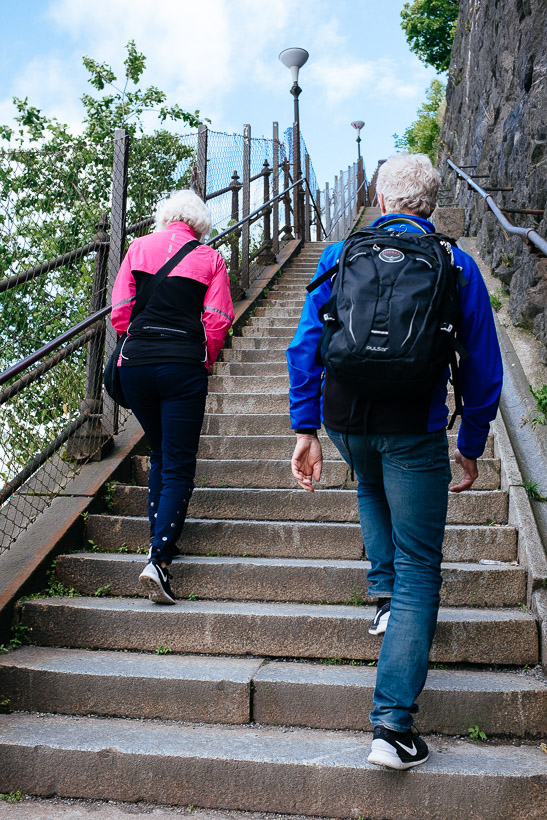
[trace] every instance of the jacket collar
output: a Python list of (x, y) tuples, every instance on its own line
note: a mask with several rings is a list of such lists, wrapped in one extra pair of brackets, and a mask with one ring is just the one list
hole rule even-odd
[(193, 240), (197, 239), (197, 237), (193, 230), (189, 225), (184, 222), (180, 221), (170, 223), (166, 228), (165, 231), (175, 231), (180, 233), (189, 240)]
[(405, 221), (398, 226), (394, 221), (399, 217), (405, 220), (409, 220), (409, 219), (423, 227), (428, 233), (434, 233), (435, 229), (434, 225), (426, 219), (421, 217), (407, 214), (392, 214), (394, 213), (384, 215), (374, 221), (371, 226), (373, 228), (382, 227), (385, 222), (390, 221), (390, 229), (412, 232), (418, 232), (417, 228)]

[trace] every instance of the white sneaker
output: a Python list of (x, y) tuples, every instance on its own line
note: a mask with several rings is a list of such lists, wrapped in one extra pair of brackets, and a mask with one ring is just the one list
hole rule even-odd
[(391, 600), (388, 600), (382, 607), (378, 608), (372, 623), (368, 630), (369, 634), (376, 635), (384, 633), (386, 631), (387, 625), (390, 615), (390, 608)]
[(176, 602), (169, 584), (169, 579), (173, 577), (168, 573), (167, 569), (162, 567), (151, 560), (141, 573), (139, 577), (139, 582), (151, 601), (162, 604), (175, 604)]

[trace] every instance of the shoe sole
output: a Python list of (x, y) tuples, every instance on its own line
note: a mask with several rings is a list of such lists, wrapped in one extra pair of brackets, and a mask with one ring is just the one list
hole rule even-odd
[[(429, 758), (429, 751), (426, 756), (417, 760), (403, 761), (396, 752), (386, 748), (390, 745), (385, 741), (381, 741), (383, 748), (372, 748), (367, 760), (371, 764), (383, 766), (398, 770), (405, 770), (419, 765), (426, 762)], [(373, 744), (379, 742), (377, 739)]]
[(154, 580), (151, 576), (142, 574), (139, 577), (139, 582), (142, 589), (148, 596), (150, 601), (160, 604), (174, 604), (177, 602), (167, 594), (159, 581)]
[(387, 618), (381, 618), (379, 623), (376, 627), (372, 625), (368, 630), (369, 634), (373, 635), (377, 635), (385, 633), (389, 619), (389, 614)]

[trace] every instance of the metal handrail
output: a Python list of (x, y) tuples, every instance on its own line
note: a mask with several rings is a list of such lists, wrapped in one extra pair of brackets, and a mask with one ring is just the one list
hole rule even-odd
[(515, 235), (520, 236), (523, 241), (532, 243), (547, 257), (547, 241), (542, 237), (532, 228), (520, 228), (512, 224), (503, 213), (503, 209), (500, 209), (491, 196), (483, 189), (465, 172), (449, 159), (447, 159), (447, 164), (463, 179), (467, 182), (468, 186), (476, 191), (485, 201), (490, 210), (492, 211), (504, 229), (509, 233)]
[(331, 225), (330, 230), (328, 234), (324, 233), (326, 237), (331, 235), (334, 228), (342, 218), (346, 211), (350, 203), (355, 199), (356, 199), (360, 191), (366, 184), (366, 179), (364, 179), (360, 186), (357, 189), (354, 195), (349, 199), (348, 199), (346, 208), (340, 213), (338, 217)]
[[(109, 314), (113, 306), (108, 305), (90, 316), (45, 345), (38, 350), (14, 364), (0, 374), (0, 385), (4, 384), (61, 346), (75, 337), (82, 331)], [(245, 217), (221, 233), (210, 239), (204, 244), (211, 246), (219, 242), (229, 234), (235, 231), (245, 223), (255, 221), (262, 211), (269, 209), (274, 202), (284, 196), (295, 187), (308, 181), (303, 177), (283, 191), (260, 206)], [(127, 233), (132, 232), (132, 228), (143, 226), (149, 220), (146, 219), (127, 229)], [(154, 218), (150, 217), (151, 223)]]

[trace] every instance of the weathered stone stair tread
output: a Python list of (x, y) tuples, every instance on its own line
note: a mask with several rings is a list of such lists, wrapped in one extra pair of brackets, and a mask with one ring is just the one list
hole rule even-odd
[[(164, 803), (311, 814), (344, 818), (358, 815), (383, 819), (387, 805), (393, 820), (408, 820), (408, 805), (420, 807), (420, 820), (439, 819), (439, 805), (451, 807), (451, 820), (470, 820), (470, 805), (476, 817), (485, 820), (540, 818), (547, 759), (538, 748), (491, 745), (478, 748), (470, 742), (431, 738), (434, 753), (426, 764), (404, 776), (405, 789), (394, 788), (394, 773), (388, 774), (365, 762), (370, 741), (370, 734), (293, 729), (289, 731), (275, 727), (238, 727), (137, 721), (124, 719), (18, 714), (0, 716), (0, 745), (3, 767), (0, 783), (4, 791), (19, 789), (27, 793)], [(143, 758), (147, 776), (135, 776), (135, 759)]]
[[(360, 525), (354, 524), (299, 522), (297, 528), (291, 520), (261, 521), (249, 519), (196, 519), (188, 518), (179, 545), (185, 554), (249, 555), (253, 556), (360, 559), (363, 549)], [(446, 528), (443, 549), (445, 561), (477, 561), (484, 559), (508, 562), (516, 559), (516, 529), (511, 526), (450, 525)], [(149, 521), (142, 516), (89, 515), (87, 536), (102, 549), (115, 550), (121, 547), (134, 550), (139, 547), (147, 551), (149, 542)]]
[[(208, 654), (319, 658), (332, 657), (372, 660), (378, 657), (381, 641), (367, 632), (376, 608), (332, 605), (288, 604), (260, 602), (180, 601), (170, 607), (160, 607), (141, 599), (82, 597), (65, 597), (26, 601), (20, 615), (23, 623), (33, 629), (33, 640), (42, 645), (108, 649), (133, 649), (153, 651), (160, 645), (169, 646), (174, 652)], [(515, 665), (536, 664), (538, 656), (538, 637), (536, 619), (530, 614), (519, 610), (499, 609), (445, 608), (440, 611), (437, 631), (430, 656), (431, 662), (473, 663)]]
[[(296, 480), (292, 477), (289, 459), (216, 458), (218, 459), (198, 459), (195, 481), (196, 486), (209, 487), (290, 488), (298, 487)], [(335, 460), (324, 459), (319, 487), (326, 488), (349, 488), (356, 487), (356, 481), (351, 481), (350, 469), (341, 459)], [(480, 464), (479, 477), (473, 486), (473, 490), (497, 490), (500, 485), (500, 463), (498, 459), (483, 459)], [(149, 458), (137, 455), (134, 459), (134, 477), (138, 485), (147, 485), (149, 469)], [(462, 479), (463, 469), (452, 460), (451, 466), (454, 483)]]
[[(250, 719), (260, 724), (288, 725), (327, 729), (353, 729), (369, 731), (368, 713), (371, 707), (377, 669), (366, 666), (324, 665), (319, 663), (283, 662), (213, 656), (168, 655), (39, 647), (23, 647), (0, 658), (0, 691), (10, 691), (10, 710), (105, 715), (116, 717), (165, 718), (175, 720), (246, 724)], [(524, 674), (470, 670), (441, 670), (432, 669), (421, 697), (418, 723), (423, 733), (466, 734), (469, 726), (478, 725), (489, 735), (514, 735), (518, 737), (542, 737), (547, 730), (547, 689), (544, 683)]]
[[(171, 567), (173, 592), (177, 598), (187, 598), (192, 593), (200, 599), (218, 599), (275, 601), (349, 603), (353, 601), (373, 603), (368, 595), (366, 574), (370, 567), (369, 561), (256, 558), (242, 557), (185, 557), (175, 559)], [(447, 606), (502, 607), (515, 606), (526, 597), (525, 572), (521, 567), (499, 565), (493, 566), (470, 563), (447, 563), (443, 564), (443, 586), (441, 592), (441, 604)], [(147, 558), (121, 554), (78, 553), (58, 557), (55, 576), (68, 588), (73, 586), (82, 594), (93, 595), (97, 589), (108, 587), (108, 595), (142, 595), (138, 585), (138, 576), (146, 562)]]
[(15, 710), (108, 715), (141, 718), (168, 718), (176, 720), (245, 724), (250, 720), (250, 689), (253, 676), (261, 666), (262, 659), (223, 658), (189, 655), (165, 655), (33, 647), (25, 647), (0, 658), (0, 691), (10, 691), (10, 709)]
[[(309, 521), (356, 522), (359, 518), (355, 491), (341, 489), (317, 490), (312, 494), (296, 489), (198, 488), (194, 490), (189, 507), (189, 515), (196, 518), (214, 518), (241, 519), (250, 515), (256, 520), (290, 519), (294, 521)], [(458, 494), (450, 493), (448, 499), (448, 523), (507, 523), (508, 495), (500, 490), (487, 491), (471, 491)], [(147, 508), (147, 488), (127, 485), (116, 485), (113, 495), (114, 505), (113, 512), (139, 516)]]
[[(467, 736), (468, 727), (478, 725), (488, 735), (542, 737), (547, 731), (547, 688), (544, 682), (520, 673), (469, 669), (461, 670), (442, 670), (430, 669), (425, 687), (418, 701), (420, 708), (416, 719), (420, 732)], [(309, 726), (313, 728), (369, 730), (368, 715), (372, 706), (372, 695), (376, 678), (376, 668), (341, 665), (326, 666), (319, 663), (302, 663), (273, 661), (263, 665), (253, 677), (253, 714), (256, 722), (265, 724)]]

